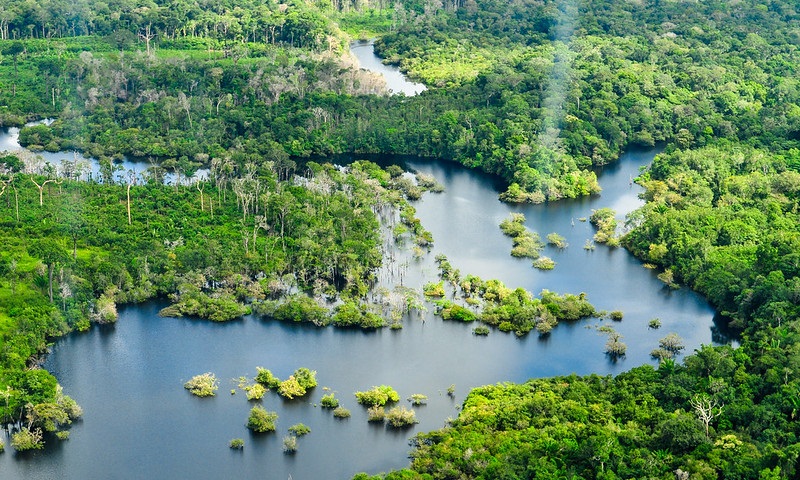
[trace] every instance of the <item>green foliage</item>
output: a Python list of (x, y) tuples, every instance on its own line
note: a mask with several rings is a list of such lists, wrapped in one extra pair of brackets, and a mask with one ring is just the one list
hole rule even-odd
[(555, 262), (549, 257), (543, 257), (536, 258), (533, 262), (534, 267), (540, 270), (551, 270), (555, 268)]
[(609, 208), (602, 208), (594, 211), (590, 217), (590, 223), (596, 227), (598, 231), (594, 235), (593, 240), (598, 243), (607, 243), (611, 246), (615, 246), (617, 244), (614, 240), (616, 237), (617, 222), (615, 218), (615, 212)]
[(311, 428), (302, 423), (298, 423), (289, 427), (288, 431), (297, 437), (303, 436), (311, 432)]
[(10, 444), (16, 451), (21, 452), (32, 450), (40, 450), (44, 448), (44, 444), (42, 431), (39, 428), (31, 429), (27, 427), (22, 427), (20, 430), (12, 434)]
[(427, 283), (423, 286), (423, 292), (426, 297), (443, 297), (445, 294), (444, 287), (444, 283), (445, 282), (441, 281), (436, 283), (431, 282)]
[(307, 390), (316, 387), (318, 383), (316, 379), (316, 371), (312, 371), (304, 367), (296, 369), (293, 375), (297, 382), (303, 389)]
[(337, 418), (348, 418), (351, 416), (351, 412), (346, 407), (345, 409), (343, 406), (339, 406), (333, 409), (333, 416)]
[(444, 320), (455, 320), (465, 322), (471, 322), (477, 320), (477, 315), (472, 310), (452, 302), (444, 300), (437, 302), (438, 308), (439, 306), (438, 312)]
[(473, 334), (481, 336), (485, 336), (489, 334), (490, 330), (487, 326), (483, 325), (479, 325), (473, 329)]
[(414, 411), (403, 406), (397, 406), (387, 411), (385, 417), (388, 425), (395, 428), (404, 428), (419, 422), (416, 419), (416, 415)]
[(339, 400), (336, 398), (334, 393), (328, 393), (330, 394), (325, 394), (320, 398), (320, 403), (323, 408), (329, 408), (336, 409), (339, 405)]
[(358, 326), (362, 328), (379, 328), (385, 326), (385, 320), (379, 315), (370, 310), (369, 306), (362, 302), (357, 302), (353, 300), (347, 300), (336, 308), (331, 320), (334, 325), (341, 327)]
[(281, 380), (277, 377), (273, 375), (271, 371), (262, 367), (256, 367), (257, 374), (254, 380), (260, 384), (270, 389), (276, 389), (280, 386)]
[(613, 359), (616, 359), (624, 356), (627, 349), (627, 345), (621, 341), (622, 336), (611, 327), (603, 324), (598, 330), (608, 335), (608, 339), (605, 345), (605, 353)]
[(329, 320), (329, 314), (328, 310), (318, 304), (314, 299), (303, 294), (298, 294), (288, 298), (278, 306), (272, 315), (276, 319), (282, 321), (305, 322), (309, 322), (319, 326), (326, 325)]
[(162, 316), (180, 317), (186, 315), (199, 317), (218, 322), (223, 322), (236, 319), (250, 313), (250, 309), (237, 301), (234, 295), (223, 293), (216, 297), (212, 297), (191, 286), (184, 286), (180, 290), (177, 303), (163, 309), (158, 313)]
[(544, 246), (537, 234), (529, 230), (524, 226), (525, 218), (524, 214), (518, 213), (512, 213), (510, 217), (501, 222), (500, 227), (504, 234), (513, 238), (513, 247), (511, 253), (512, 256), (519, 257), (538, 258), (541, 250)]
[(289, 378), (281, 382), (278, 388), (277, 392), (282, 396), (290, 400), (294, 398), (303, 396), (307, 393), (306, 390), (292, 374)]
[(244, 440), (240, 438), (235, 438), (229, 441), (229, 448), (233, 449), (240, 450), (244, 448)]
[(283, 438), (283, 452), (287, 454), (294, 454), (297, 449), (297, 437), (293, 435), (290, 435)]
[(367, 406), (382, 406), (389, 402), (395, 402), (399, 401), (399, 395), (392, 387), (384, 385), (374, 387), (370, 390), (366, 391), (359, 391), (354, 394), (359, 404)]
[(277, 413), (266, 411), (261, 405), (257, 405), (251, 408), (246, 427), (255, 433), (275, 432), (275, 422), (278, 417)]
[(648, 322), (648, 328), (655, 329), (656, 329), (660, 328), (661, 324), (661, 323), (660, 319), (656, 318), (652, 319)]
[[(197, 4), (165, 9), (159, 1), (144, 15), (115, 15), (91, 6), (68, 16), (64, 5), (17, 2), (5, 14), (0, 68), (0, 123), (13, 126), (46, 116), (61, 116), (53, 125), (22, 128), (20, 141), (38, 150), (78, 149), (105, 160), (100, 184), (64, 181), (38, 205), (39, 190), (25, 176), (14, 174), (14, 193), (32, 201), (2, 212), (3, 255), (17, 262), (0, 294), (0, 386), (8, 388), (0, 406), (5, 421), (31, 406), (55, 404), (55, 378), (26, 368), (49, 340), (93, 320), (112, 321), (115, 304), (173, 294), (174, 312), (230, 319), (250, 300), (276, 299), (283, 292), (338, 284), (359, 299), (380, 259), (377, 222), (370, 207), (381, 192), (331, 168), (310, 165), (305, 180), (292, 183), (293, 156), (350, 152), (410, 153), (453, 160), (503, 177), (510, 185), (503, 199), (537, 203), (598, 193), (593, 167), (607, 164), (628, 146), (671, 142), (640, 179), (648, 205), (631, 219), (623, 244), (642, 259), (662, 267), (667, 285), (683, 284), (702, 292), (744, 336), (739, 349), (702, 349), (682, 366), (665, 359), (657, 372), (641, 368), (613, 379), (570, 378), (472, 398), (451, 430), (421, 438), (412, 468), (439, 477), (611, 478), (672, 478), (679, 471), (706, 478), (796, 477), (796, 356), (798, 217), (798, 114), (796, 5), (786, 0), (722, 2), (499, 2), (488, 0), (449, 5), (400, 2), (392, 9), (369, 13), (370, 4), (325, 6), (300, 2), (276, 6), (243, 1), (229, 7), (246, 11), (233, 28), (217, 28), (230, 14)], [(353, 33), (387, 32), (375, 45), (384, 57), (435, 88), (413, 98), (370, 95), (368, 78), (345, 65), (307, 52), (341, 49), (336, 26), (323, 9)], [(581, 301), (537, 300), (494, 284), (476, 288), (469, 281), (468, 300), (487, 303), (481, 318), (505, 330), (549, 332), (557, 321), (585, 312)], [(131, 187), (133, 215), (127, 222), (124, 186), (116, 185), (111, 154), (153, 157), (159, 164), (148, 181)], [(698, 441), (687, 399), (713, 390), (727, 402), (714, 441)], [(194, 190), (159, 186), (165, 167), (179, 176), (202, 165), (213, 167), (203, 204)], [(306, 302), (299, 308), (286, 308), (285, 319), (326, 324), (328, 316)], [(433, 240), (409, 210), (402, 219), (421, 247)], [(606, 215), (596, 241), (618, 242)], [(37, 248), (42, 242), (63, 249), (52, 262)], [(74, 204), (84, 205), (83, 222), (68, 220)], [(66, 289), (54, 288), (56, 267), (65, 280)], [(136, 43), (136, 36), (149, 29), (153, 37)], [(531, 253), (531, 242), (522, 242), (518, 253)], [(46, 276), (35, 272), (38, 259), (46, 266)], [(410, 197), (421, 191), (404, 184)], [(370, 174), (379, 185), (388, 178)]]
[(385, 414), (385, 409), (383, 406), (375, 405), (368, 408), (367, 412), (368, 418), (368, 422), (372, 422), (375, 423), (384, 421), (386, 413)]
[[(518, 335), (523, 335), (535, 329), (541, 334), (547, 334), (562, 320), (574, 321), (595, 315), (595, 309), (587, 300), (585, 294), (560, 296), (546, 290), (542, 291), (540, 299), (534, 298), (531, 293), (519, 288), (512, 290), (508, 288), (501, 282), (494, 280), (484, 281), (476, 276), (469, 276), (459, 285), (461, 293), (470, 304), (477, 304), (477, 297), (482, 301), (482, 310), (476, 315), (483, 323), (498, 327), (501, 331), (514, 332)], [(438, 313), (449, 318), (468, 320), (474, 315), (472, 311), (448, 301), (441, 301)]]
[(567, 248), (568, 244), (565, 238), (557, 233), (553, 232), (546, 236), (547, 243), (561, 249)]
[(250, 385), (245, 388), (247, 400), (261, 400), (268, 390), (260, 383), (254, 383), (256, 384)]
[(219, 386), (218, 384), (218, 380), (214, 374), (208, 371), (207, 373), (196, 375), (184, 384), (184, 388), (188, 390), (195, 396), (202, 397), (214, 396)]
[(417, 394), (412, 394), (408, 399), (408, 401), (412, 403), (412, 405), (416, 406), (423, 405), (427, 403), (427, 396), (423, 394)]

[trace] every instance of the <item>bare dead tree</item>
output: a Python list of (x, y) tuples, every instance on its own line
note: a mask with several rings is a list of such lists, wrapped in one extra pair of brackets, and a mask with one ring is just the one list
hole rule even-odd
[(146, 51), (148, 58), (151, 53), (150, 46), (150, 42), (156, 35), (151, 30), (151, 23), (145, 26), (144, 33), (139, 32), (138, 36), (140, 39), (145, 41), (146, 45)]
[(49, 179), (40, 184), (31, 176), (30, 179), (37, 187), (39, 191), (39, 198), (40, 202), (39, 205), (43, 207), (43, 190), (45, 186), (49, 183), (61, 184), (61, 181), (56, 179)]
[(204, 194), (203, 189), (204, 191), (205, 184), (203, 181), (199, 181), (195, 183), (196, 188), (199, 192), (200, 194), (201, 206), (201, 211), (205, 212), (204, 211)]
[(127, 210), (128, 224), (130, 225), (132, 224), (131, 211), (131, 204), (130, 193), (132, 185), (136, 185), (136, 174), (132, 171), (128, 171), (128, 179), (126, 191), (127, 199)]
[(721, 415), (723, 407), (717, 400), (706, 395), (695, 395), (689, 402), (698, 417), (705, 426), (705, 432), (707, 439), (709, 436), (710, 423), (715, 419)]

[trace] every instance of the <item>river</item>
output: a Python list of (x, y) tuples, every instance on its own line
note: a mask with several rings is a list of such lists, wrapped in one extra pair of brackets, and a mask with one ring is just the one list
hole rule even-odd
[[(623, 310), (625, 319), (613, 324), (629, 347), (626, 357), (613, 363), (603, 352), (605, 338), (596, 331), (599, 320), (561, 324), (545, 339), (533, 334), (520, 338), (494, 330), (487, 338), (472, 335), (472, 325), (443, 321), (429, 313), (404, 319), (402, 330), (358, 331), (287, 324), (250, 317), (225, 324), (189, 319), (160, 318), (157, 313), (164, 303), (156, 301), (121, 308), (117, 324), (70, 335), (56, 342), (44, 365), (85, 410), (84, 419), (72, 427), (69, 441), (50, 440), (45, 450), (19, 456), (9, 451), (0, 456), (0, 479), (157, 479), (196, 478), (345, 479), (360, 471), (375, 473), (407, 466), (408, 440), (413, 434), (442, 427), (448, 417), (457, 417), (460, 403), (472, 387), (506, 381), (521, 382), (533, 377), (587, 373), (614, 374), (653, 361), (648, 354), (668, 332), (677, 332), (685, 341), (687, 352), (715, 340), (714, 311), (701, 297), (686, 289), (670, 290), (626, 251), (598, 245), (594, 252), (582, 249), (594, 230), (582, 220), (594, 209), (609, 206), (624, 214), (641, 204), (630, 178), (652, 159), (657, 150), (627, 152), (619, 162), (599, 172), (603, 194), (592, 198), (539, 205), (511, 206), (498, 202), (498, 180), (452, 163), (412, 158), (381, 158), (382, 163), (400, 163), (412, 170), (433, 174), (447, 188), (443, 194), (427, 194), (415, 204), (418, 216), (436, 239), (433, 250), (417, 262), (403, 249), (402, 259), (409, 264), (404, 284), (417, 287), (437, 277), (433, 256), (444, 253), (456, 269), (538, 293), (544, 288), (561, 293), (585, 292), (596, 308)], [(307, 397), (288, 402), (269, 392), (261, 403), (278, 414), (277, 433), (254, 436), (244, 427), (251, 405), (240, 390), (232, 396), (238, 376), (254, 377), (258, 365), (285, 379), (299, 366), (316, 370), (319, 384)], [(428, 395), (428, 404), (416, 409), (419, 423), (410, 429), (397, 431), (367, 423), (366, 410), (356, 403), (352, 392), (384, 383), (400, 392), (401, 404), (414, 392)], [(529, 261), (510, 257), (511, 240), (501, 234), (497, 224), (512, 212), (525, 213), (528, 227), (542, 235), (558, 231), (570, 244), (564, 251), (549, 247), (543, 252), (557, 262), (555, 270), (543, 272), (532, 268)], [(216, 398), (195, 399), (181, 387), (192, 375), (212, 371), (222, 380)], [(341, 421), (316, 404), (328, 386), (353, 415)], [(280, 447), (289, 426), (301, 422), (311, 427), (311, 433), (299, 439), (297, 454), (285, 455)], [(229, 440), (242, 437), (246, 443), (242, 452), (228, 449)], [(658, 330), (649, 329), (647, 323), (657, 316), (664, 325)], [(449, 385), (456, 384), (455, 399), (445, 394)]]

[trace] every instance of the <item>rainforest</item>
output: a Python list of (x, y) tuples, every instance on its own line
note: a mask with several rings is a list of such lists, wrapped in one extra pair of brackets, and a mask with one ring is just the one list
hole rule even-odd
[[(780, 479), (798, 476), (800, 373), (800, 11), (793, 1), (565, 0), (288, 1), (0, 0), (0, 279), (0, 451), (16, 465), (32, 465), (70, 450), (69, 434), (79, 435), (85, 411), (47, 367), (48, 353), (95, 333), (109, 339), (130, 307), (226, 336), (255, 319), (276, 338), (293, 331), (279, 347), (286, 365), (246, 365), (229, 388), (231, 398), (186, 399), (208, 408), (246, 395), (245, 407), (288, 391), (333, 410), (319, 422), (390, 421), (385, 433), (396, 436), (446, 400), (454, 415), (410, 436), (410, 458), (345, 470), (353, 478)], [(459, 328), (477, 322), (470, 342), (498, 337), (507, 345), (543, 346), (579, 329), (606, 336), (605, 367), (562, 369), (512, 382), (501, 376), (463, 393), (442, 378), (439, 396), (402, 383), (411, 411), (387, 394), (388, 410), (357, 406), (368, 392), (396, 392), (378, 378), (351, 394), (326, 385), (325, 371), (290, 349), (292, 335), (332, 335), (331, 352), (357, 334), (388, 349), (385, 336), (421, 332), (425, 321)], [(563, 251), (590, 256), (634, 255), (637, 267), (655, 279), (662, 297), (700, 294), (716, 313), (713, 326), (731, 335), (683, 346), (665, 311), (629, 312), (557, 281), (557, 271), (573, 268)], [(449, 259), (435, 249), (443, 242), (424, 202), (447, 195), (466, 174), (480, 176), (508, 212), (485, 220), (477, 207), (471, 212), (507, 242), (501, 254), (536, 278), (537, 292), (511, 284), (502, 267), (486, 271), (463, 251)], [(603, 197), (603, 175), (643, 148), (651, 156), (622, 182), (642, 199), (623, 219), (599, 203), (559, 225), (533, 224), (531, 212), (585, 205)], [(380, 74), (359, 68), (350, 46), (370, 43), (381, 58), (427, 88), (417, 94), (394, 93)], [(302, 461), (304, 442), (312, 442), (318, 426), (294, 422), (281, 454)], [(279, 417), (295, 417), (301, 403), (281, 399), (278, 415), (256, 404), (250, 412), (253, 424), (284, 427)], [(269, 435), (235, 431), (230, 451), (267, 448)], [(209, 369), (198, 361), (174, 380), (176, 387)], [(428, 282), (413, 285), (413, 265), (428, 265)], [(636, 337), (618, 333), (632, 321), (642, 325)], [(591, 275), (619, 282), (611, 272), (595, 271)], [(456, 195), (446, 214), (457, 217)], [(361, 364), (381, 357), (378, 347)]]

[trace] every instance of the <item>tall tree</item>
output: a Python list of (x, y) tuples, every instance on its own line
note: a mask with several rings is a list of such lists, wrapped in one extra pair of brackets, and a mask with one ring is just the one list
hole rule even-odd
[(29, 254), (33, 257), (40, 258), (47, 267), (48, 271), (48, 292), (50, 302), (53, 302), (53, 276), (55, 268), (58, 264), (64, 263), (68, 257), (67, 252), (57, 243), (49, 239), (39, 239), (32, 241), (28, 250)]

